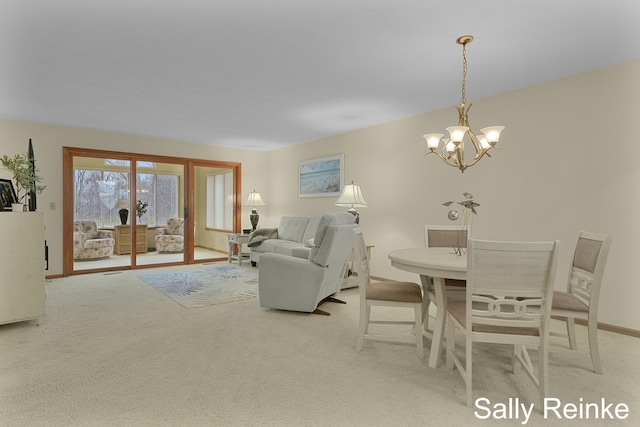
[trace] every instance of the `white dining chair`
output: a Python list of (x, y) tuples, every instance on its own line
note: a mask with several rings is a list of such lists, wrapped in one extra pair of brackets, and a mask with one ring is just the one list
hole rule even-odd
[[(409, 330), (405, 335), (399, 333), (395, 335), (376, 333), (369, 333), (369, 324), (406, 325), (413, 325), (415, 331), (419, 331), (422, 323), (422, 293), (420, 285), (412, 282), (394, 281), (370, 281), (370, 266), (364, 238), (360, 227), (353, 229), (354, 260), (358, 277), (360, 304), (360, 316), (356, 350), (361, 351), (365, 339), (412, 343), (416, 345), (418, 359), (424, 359), (423, 335), (419, 333), (412, 334)], [(371, 306), (408, 308), (414, 310), (414, 322), (400, 320), (371, 320)]]
[[(446, 366), (450, 369), (456, 366), (466, 385), (466, 405), (472, 406), (472, 389), (473, 343), (509, 344), (513, 346), (512, 369), (515, 373), (519, 362), (537, 387), (542, 403), (548, 392), (548, 347), (551, 300), (559, 249), (559, 241), (539, 242), (501, 242), (470, 239), (468, 243), (466, 301), (451, 301), (447, 305), (446, 353)], [(456, 352), (455, 345), (455, 330), (460, 330), (464, 336), (465, 348), (464, 364)], [(528, 348), (538, 348), (536, 374), (528, 352)]]
[[(595, 373), (601, 374), (602, 370), (598, 345), (597, 316), (600, 291), (606, 263), (612, 240), (612, 234), (601, 234), (582, 231), (579, 235), (569, 273), (566, 291), (554, 291), (551, 314), (554, 318), (558, 317), (566, 321), (566, 334), (552, 332), (552, 336), (564, 337), (568, 339), (569, 348), (553, 345), (549, 349), (553, 352), (567, 352), (588, 355), (590, 356)], [(588, 330), (588, 339), (589, 351), (583, 351), (578, 349), (575, 331), (574, 319), (580, 319), (586, 321)]]
[[(453, 225), (444, 225), (424, 224), (425, 247), (443, 247), (452, 248), (452, 252), (454, 246), (458, 248), (467, 248), (467, 244), (468, 240), (471, 236), (471, 229), (470, 225), (463, 226)], [(433, 278), (425, 277), (421, 279), (426, 282), (423, 285), (424, 292), (423, 301), (423, 327), (427, 334), (433, 333), (429, 328), (429, 308), (430, 304), (436, 305), (436, 299)], [(445, 279), (445, 291), (447, 294), (447, 300), (464, 299), (466, 282), (465, 280)]]

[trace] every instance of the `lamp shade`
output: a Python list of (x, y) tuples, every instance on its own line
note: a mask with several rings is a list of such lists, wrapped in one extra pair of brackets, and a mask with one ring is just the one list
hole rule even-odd
[(114, 204), (114, 209), (127, 209), (130, 207), (129, 200), (124, 198), (122, 198), (117, 200), (115, 206)]
[(262, 198), (260, 193), (255, 191), (255, 188), (254, 191), (250, 193), (249, 194), (245, 204), (247, 206), (253, 207), (254, 206), (266, 206), (266, 204)]
[(446, 128), (450, 135), (451, 141), (456, 145), (458, 145), (463, 139), (466, 133), (469, 129), (469, 127), (465, 126), (451, 126)]
[(344, 207), (351, 207), (349, 208), (357, 207), (359, 208), (368, 206), (362, 194), (360, 186), (353, 183), (345, 185), (340, 196), (334, 205)]
[(440, 143), (441, 138), (445, 135), (438, 133), (434, 133), (430, 134), (426, 134), (422, 137), (426, 140), (428, 148), (433, 149), (437, 149)]
[(485, 134), (489, 144), (493, 146), (494, 145), (499, 141), (500, 135), (502, 131), (506, 127), (502, 126), (493, 126), (489, 127), (486, 127), (480, 130), (484, 134)]

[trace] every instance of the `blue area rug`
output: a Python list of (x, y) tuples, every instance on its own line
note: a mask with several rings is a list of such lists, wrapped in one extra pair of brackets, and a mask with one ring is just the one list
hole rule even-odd
[(222, 265), (216, 267), (204, 269), (178, 271), (139, 275), (138, 277), (152, 287), (186, 308), (194, 308), (254, 298), (258, 296), (258, 268), (247, 270), (230, 265)]

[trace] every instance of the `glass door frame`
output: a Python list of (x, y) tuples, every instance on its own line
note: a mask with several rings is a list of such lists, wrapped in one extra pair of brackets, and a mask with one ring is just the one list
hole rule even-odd
[[(242, 194), (241, 177), (241, 163), (220, 161), (174, 157), (145, 154), (70, 147), (63, 147), (63, 276), (88, 273), (147, 268), (163, 266), (202, 263), (226, 259), (226, 255), (219, 258), (194, 259), (194, 217), (195, 197), (194, 192), (195, 166), (203, 166), (232, 169), (234, 177), (234, 201), (233, 232), (239, 232), (241, 227)], [(137, 161), (145, 161), (178, 164), (182, 165), (184, 169), (184, 209), (183, 216), (185, 220), (184, 229), (185, 236), (183, 261), (163, 264), (154, 264), (136, 265), (136, 251), (132, 251), (130, 265), (82, 270), (74, 270), (73, 250), (74, 194), (74, 175), (73, 160), (75, 156), (86, 157), (109, 158), (127, 160), (131, 162), (131, 173), (133, 178), (130, 182), (132, 195), (135, 190), (136, 182), (135, 178)], [(132, 233), (132, 248), (136, 246), (135, 233)], [(135, 217), (135, 209), (130, 213)]]

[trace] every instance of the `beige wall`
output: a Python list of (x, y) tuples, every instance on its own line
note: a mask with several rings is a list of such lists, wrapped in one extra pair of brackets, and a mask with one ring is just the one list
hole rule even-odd
[[(260, 227), (277, 226), (281, 215), (318, 215), (338, 209), (333, 198), (298, 198), (297, 165), (300, 160), (340, 153), (345, 154), (345, 180), (360, 184), (369, 207), (361, 209), (361, 225), (369, 243), (374, 244), (372, 274), (392, 278), (417, 279), (391, 267), (386, 254), (394, 248), (423, 245), (423, 223), (447, 223), (444, 201), (459, 200), (463, 191), (472, 192), (480, 205), (473, 226), (474, 238), (521, 240), (561, 239), (562, 248), (556, 288), (564, 288), (573, 247), (579, 230), (614, 233), (614, 240), (605, 277), (605, 287), (601, 298), (600, 321), (640, 330), (636, 304), (640, 299), (638, 250), (635, 246), (640, 237), (640, 228), (635, 216), (640, 210), (640, 169), (635, 165), (640, 157), (640, 131), (636, 123), (640, 114), (640, 59), (628, 63), (485, 99), (474, 100), (470, 120), (474, 129), (494, 124), (506, 125), (498, 151), (463, 174), (432, 156), (427, 157), (421, 134), (443, 130), (458, 119), (452, 107), (268, 153), (176, 143), (160, 139), (0, 120), (1, 153), (26, 152), (28, 139), (33, 138), (37, 162), (49, 188), (39, 198), (39, 209), (44, 211), (51, 257), (49, 274), (60, 274), (62, 269), (62, 184), (61, 147), (69, 146), (243, 162), (243, 200), (253, 188), (261, 193), (268, 205), (260, 209)], [(243, 208), (243, 228), (249, 228), (249, 209)], [(48, 209), (51, 202), (56, 203), (56, 210)]]
[(442, 131), (457, 120), (457, 111), (452, 107), (269, 153), (269, 218), (261, 219), (262, 224), (276, 224), (279, 215), (295, 213), (309, 215), (340, 209), (333, 205), (334, 199), (297, 199), (297, 161), (313, 157), (341, 153), (345, 155), (345, 180), (360, 184), (369, 207), (361, 209), (361, 225), (368, 243), (375, 245), (372, 256), (372, 274), (385, 277), (417, 279), (390, 266), (387, 255), (392, 249), (424, 245), (423, 223), (449, 223), (443, 201), (462, 199), (461, 192), (472, 192), (480, 206), (473, 224), (473, 237), (485, 239), (523, 240), (560, 239), (562, 248), (556, 288), (564, 289), (574, 244), (580, 230), (612, 233), (614, 237), (601, 298), (599, 321), (639, 330), (640, 320), (636, 305), (640, 301), (639, 224), (636, 216), (640, 209), (640, 130), (637, 125), (640, 109), (640, 60), (473, 102), (470, 118), (473, 129), (496, 124), (506, 125), (499, 149), (463, 174), (445, 165), (433, 155), (425, 158), (426, 146), (421, 134)]
[[(168, 156), (237, 162), (241, 162), (243, 171), (243, 197), (246, 198), (253, 187), (266, 180), (265, 166), (267, 153), (185, 143), (178, 143), (174, 141), (107, 132), (103, 132), (7, 120), (0, 120), (0, 155), (5, 154), (27, 153), (29, 137), (33, 140), (36, 163), (48, 188), (38, 196), (38, 210), (45, 212), (45, 237), (49, 246), (49, 254), (50, 258), (48, 275), (62, 274), (62, 151), (63, 146), (141, 153), (147, 153)], [(250, 228), (249, 219), (250, 209), (242, 208), (243, 228)], [(0, 178), (11, 178), (6, 170), (0, 169)], [(51, 209), (50, 203), (55, 204), (55, 209)]]

